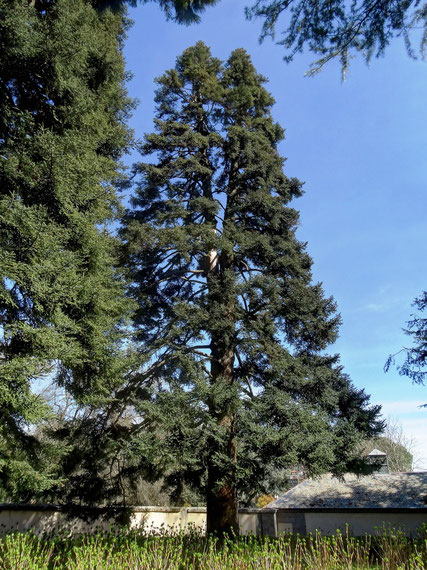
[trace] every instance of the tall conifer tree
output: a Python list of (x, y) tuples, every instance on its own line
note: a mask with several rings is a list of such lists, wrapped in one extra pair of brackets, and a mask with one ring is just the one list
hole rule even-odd
[(54, 474), (29, 429), (49, 411), (31, 389), (32, 381), (52, 373), (77, 400), (87, 401), (88, 395), (108, 394), (113, 378), (115, 352), (119, 338), (119, 323), (128, 310), (120, 276), (113, 268), (115, 243), (107, 229), (107, 223), (116, 218), (119, 206), (114, 182), (119, 175), (118, 161), (131, 139), (125, 120), (131, 105), (124, 88), (125, 73), (121, 50), (125, 29), (124, 13), (107, 9), (99, 12), (90, 0), (0, 0), (0, 268), (2, 280), (0, 286), (0, 483), (7, 497), (21, 499), (50, 487)]
[(339, 366), (337, 356), (324, 355), (324, 349), (336, 339), (339, 320), (333, 300), (325, 297), (321, 285), (312, 283), (311, 260), (304, 246), (295, 236), (299, 214), (289, 204), (302, 193), (300, 181), (286, 177), (277, 145), (283, 138), (283, 130), (271, 117), (273, 99), (263, 86), (265, 79), (257, 73), (244, 49), (235, 50), (226, 64), (212, 57), (209, 48), (200, 42), (180, 55), (174, 68), (158, 78), (156, 132), (147, 135), (141, 151), (155, 161), (139, 164), (140, 181), (123, 235), (126, 242), (127, 262), (133, 283), (131, 294), (140, 303), (135, 322), (143, 364), (134, 384), (143, 397), (131, 399), (137, 417), (157, 431), (157, 452), (167, 471), (167, 482), (179, 488), (185, 481), (199, 487), (206, 495), (208, 531), (237, 531), (237, 502), (259, 486), (269, 467), (304, 463), (310, 474), (330, 470), (341, 473), (350, 467), (356, 442), (380, 429), (377, 407), (368, 407), (368, 396), (354, 388)]

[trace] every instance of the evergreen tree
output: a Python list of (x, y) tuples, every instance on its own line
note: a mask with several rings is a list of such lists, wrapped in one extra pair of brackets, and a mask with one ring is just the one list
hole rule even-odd
[(341, 0), (255, 0), (254, 5), (246, 9), (247, 18), (260, 17), (264, 19), (261, 40), (268, 36), (274, 38), (276, 34), (276, 26), (282, 16), (286, 23), (279, 42), (286, 50), (285, 61), (291, 61), (296, 53), (302, 52), (305, 47), (320, 56), (319, 60), (313, 63), (309, 75), (316, 74), (330, 59), (337, 58), (341, 61), (343, 76), (345, 75), (352, 53), (360, 52), (368, 63), (373, 56), (378, 57), (384, 55), (386, 49), (393, 37), (403, 37), (409, 57), (416, 58), (412, 40), (417, 30), (423, 30), (419, 35), (420, 45), (420, 54), (424, 59), (427, 40), (427, 4), (421, 1), (385, 0), (381, 1), (359, 0), (348, 2)]
[[(386, 373), (391, 366), (396, 364), (396, 356), (404, 351), (405, 357), (404, 363), (396, 365), (398, 371), (400, 375), (409, 377), (413, 383), (425, 385), (427, 374), (427, 318), (416, 315), (412, 315), (412, 319), (407, 322), (407, 328), (403, 330), (408, 336), (412, 338), (413, 346), (408, 348), (404, 348), (396, 354), (388, 356), (384, 369)], [(427, 291), (424, 291), (421, 295), (414, 300), (413, 305), (417, 308), (420, 313), (426, 310), (427, 306)], [(426, 403), (423, 407), (427, 407)]]
[[(116, 356), (120, 343), (120, 322), (128, 311), (120, 275), (114, 268), (116, 242), (107, 230), (107, 224), (118, 216), (119, 204), (114, 182), (119, 176), (118, 160), (130, 141), (130, 134), (125, 122), (131, 105), (124, 88), (125, 73), (121, 50), (126, 24), (123, 12), (97, 11), (90, 0), (0, 0), (0, 11), (0, 287), (0, 485), (8, 498), (19, 499), (42, 492), (52, 486), (56, 478), (50, 456), (31, 433), (35, 424), (49, 414), (49, 408), (31, 390), (32, 382), (50, 374), (78, 400), (89, 401), (90, 396), (108, 394), (115, 381)], [(59, 448), (47, 445), (49, 452)]]
[(283, 138), (283, 130), (271, 117), (272, 97), (264, 88), (265, 79), (257, 73), (244, 49), (235, 50), (226, 64), (212, 57), (209, 48), (200, 42), (180, 55), (174, 68), (158, 78), (156, 132), (146, 135), (141, 153), (153, 159), (136, 167), (141, 177), (123, 235), (132, 285), (130, 292), (140, 305), (134, 320), (142, 365), (133, 382), (122, 388), (135, 413), (134, 432), (146, 425), (151, 425), (152, 449), (145, 438), (139, 452), (168, 471), (166, 482), (179, 492), (186, 483), (202, 489), (206, 498), (208, 531), (237, 531), (237, 504), (259, 491), (268, 469), (302, 463), (310, 475), (329, 470), (340, 473), (356, 465), (354, 449), (360, 440), (381, 430), (378, 407), (368, 407), (368, 396), (354, 388), (338, 363), (338, 357), (326, 355), (323, 350), (336, 338), (339, 320), (333, 300), (325, 297), (321, 285), (312, 283), (311, 260), (304, 245), (295, 236), (299, 216), (289, 203), (302, 194), (301, 183), (283, 174), (284, 161), (276, 147)]
[[(206, 7), (216, 4), (219, 0), (139, 0), (139, 3), (156, 2), (164, 12), (168, 20), (172, 20), (178, 23), (187, 25), (200, 22), (200, 14), (204, 11)], [(129, 5), (133, 7), (137, 7), (138, 0), (94, 0), (93, 2), (100, 10), (109, 7), (115, 10), (121, 10), (125, 5)]]

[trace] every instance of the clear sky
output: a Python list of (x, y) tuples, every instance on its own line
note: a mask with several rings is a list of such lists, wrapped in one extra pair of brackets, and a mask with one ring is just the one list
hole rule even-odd
[(262, 22), (246, 22), (243, 9), (251, 0), (222, 0), (218, 5), (206, 10), (200, 24), (186, 28), (167, 21), (156, 4), (145, 4), (129, 11), (134, 23), (126, 43), (125, 54), (128, 69), (135, 75), (128, 86), (130, 95), (140, 101), (131, 123), (138, 137), (153, 130), (154, 78), (173, 66), (176, 58), (184, 49), (201, 39), (210, 46), (214, 56), (226, 60), (233, 49), (244, 47), (250, 55), (257, 70), (269, 79), (268, 89), (275, 98), (274, 117), (286, 130), (286, 140), (281, 143), (280, 152), (287, 157), (286, 174), (305, 181), (305, 195), (294, 203), (301, 214), (300, 239), (308, 242), (308, 251), (314, 260), (313, 273), (316, 281), (322, 281), (326, 294), (335, 296), (343, 321), (339, 341), (330, 349), (341, 354), (341, 361), (354, 383), (372, 396), (372, 402), (382, 404), (384, 416), (391, 415), (400, 421), (407, 437), (416, 439), (415, 454), (419, 465), (427, 469), (427, 409), (417, 407), (427, 401), (427, 387), (412, 385), (408, 378), (399, 376), (395, 368), (384, 374), (383, 367), (388, 355), (408, 345), (410, 339), (401, 332), (413, 309), (410, 304), (427, 286), (426, 225), (427, 203), (427, 62), (410, 60), (401, 39), (394, 40), (384, 58), (373, 60), (369, 68), (360, 57), (352, 61), (346, 81), (342, 84), (339, 65), (335, 61), (313, 79), (303, 75), (315, 57), (310, 53), (298, 55), (290, 65), (283, 62), (282, 48), (269, 40), (260, 45), (257, 40)]

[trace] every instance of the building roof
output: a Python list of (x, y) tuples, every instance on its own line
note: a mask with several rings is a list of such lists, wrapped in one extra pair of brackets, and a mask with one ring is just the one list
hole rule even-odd
[(283, 496), (268, 504), (265, 508), (353, 508), (357, 507), (362, 508), (388, 507), (393, 508), (414, 508), (427, 507), (427, 472), (411, 472), (410, 473), (374, 474), (366, 476), (359, 476), (352, 474), (347, 474), (340, 478), (327, 474), (315, 479), (307, 479), (286, 492)]
[(368, 454), (368, 458), (370, 456), (386, 456), (387, 454), (375, 448)]

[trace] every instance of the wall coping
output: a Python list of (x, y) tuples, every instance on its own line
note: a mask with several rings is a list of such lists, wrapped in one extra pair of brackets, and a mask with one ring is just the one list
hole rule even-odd
[(184, 510), (189, 513), (206, 513), (206, 507), (176, 507), (154, 506), (136, 506), (128, 507), (111, 505), (98, 507), (93, 506), (75, 505), (43, 504), (38, 504), (0, 503), (0, 512), (8, 510), (15, 511), (40, 511), (63, 512), (82, 511), (94, 513), (95, 512), (104, 513), (110, 510), (113, 512), (117, 511), (144, 512), (154, 512), (175, 513), (179, 513)]
[[(206, 513), (206, 507), (176, 507), (154, 506), (136, 506), (128, 507), (116, 506), (94, 507), (74, 505), (44, 504), (34, 504), (0, 503), (0, 511), (27, 511), (76, 512), (81, 511), (89, 513), (96, 513), (103, 514), (116, 511), (129, 511), (135, 513), (153, 512), (164, 513), (179, 513), (182, 511), (189, 513)], [(367, 513), (412, 513), (427, 514), (427, 506), (425, 507), (350, 507), (346, 508), (316, 507), (288, 508), (284, 507), (280, 508), (239, 508), (239, 514), (254, 514), (293, 513), (358, 513), (362, 514)]]
[[(206, 507), (201, 506), (197, 507), (176, 507), (154, 506), (142, 506), (122, 507), (118, 506), (102, 507), (94, 507), (74, 505), (44, 504), (34, 504), (0, 503), (0, 511), (32, 511), (55, 512), (73, 512), (84, 511), (84, 512), (105, 514), (108, 510), (115, 511), (127, 510), (133, 513), (145, 513), (149, 512), (166, 513), (179, 513), (182, 511), (189, 513), (206, 513)], [(274, 513), (277, 509), (251, 508), (239, 508), (239, 514), (265, 514)]]
[(343, 507), (339, 508), (323, 507), (311, 507), (294, 508), (278, 507), (276, 508), (272, 509), (265, 508), (266, 511), (273, 511), (277, 513), (285, 512), (286, 513), (357, 513), (361, 514), (368, 513), (412, 513), (427, 514), (427, 507), (349, 507), (347, 508)]

